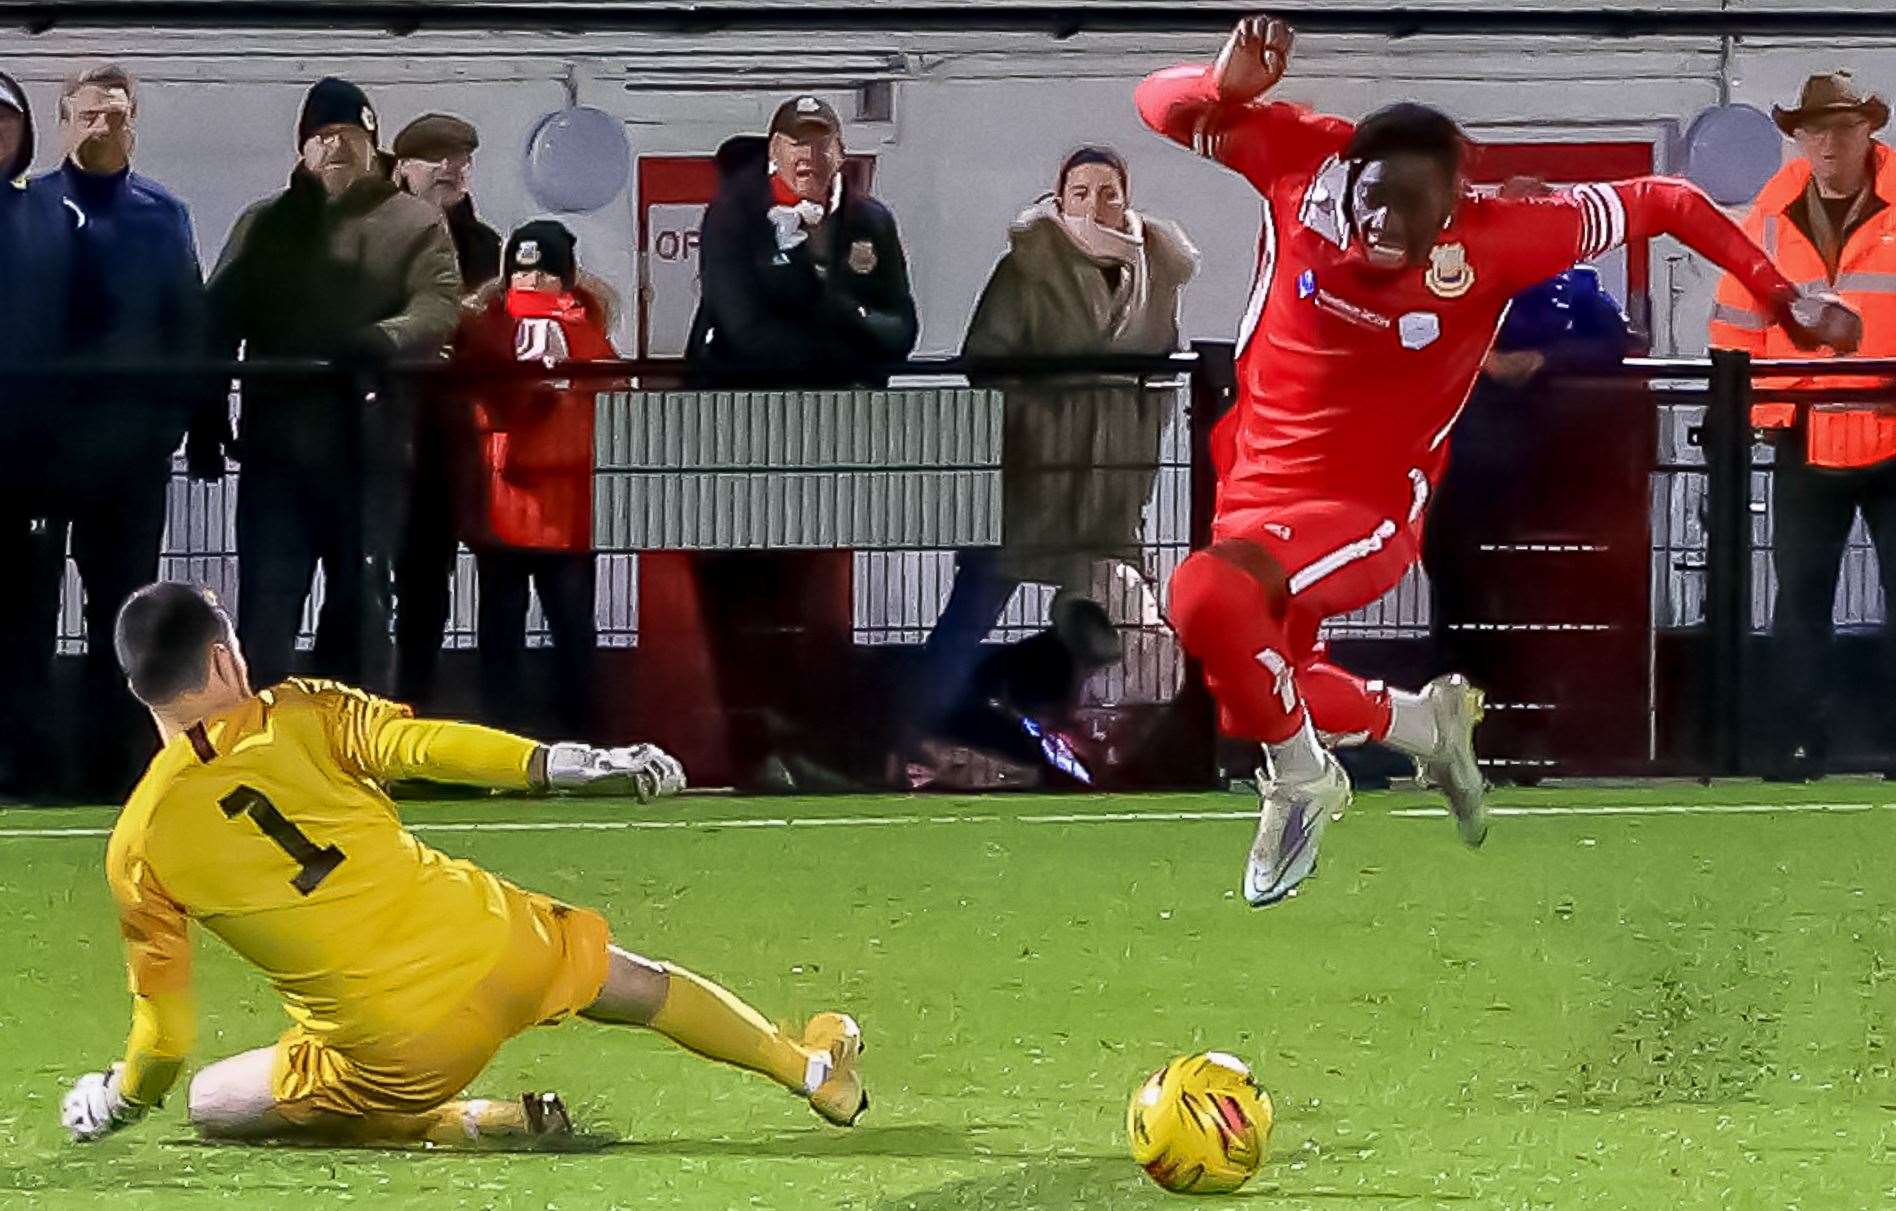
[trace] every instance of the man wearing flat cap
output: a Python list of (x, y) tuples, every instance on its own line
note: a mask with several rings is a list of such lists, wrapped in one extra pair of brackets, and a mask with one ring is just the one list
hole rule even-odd
[[(1774, 620), (1777, 696), (1769, 716), (1779, 722), (1767, 771), (1774, 778), (1796, 782), (1823, 775), (1828, 744), (1823, 701), (1836, 585), (1849, 534), (1860, 511), (1873, 541), (1886, 601), (1896, 604), (1896, 405), (1821, 401), (1806, 405), (1763, 400), (1753, 406), (1753, 425), (1769, 434), (1775, 448), (1772, 497), (1773, 553), (1778, 581)], [(1762, 188), (1744, 226), (1790, 280), (1841, 298), (1862, 316), (1861, 356), (1896, 357), (1896, 158), (1876, 134), (1890, 119), (1886, 101), (1861, 87), (1847, 71), (1810, 76), (1793, 105), (1774, 107), (1773, 117), (1799, 152)], [(1792, 346), (1739, 283), (1728, 277), (1720, 284), (1710, 332), (1711, 344), (1769, 358), (1816, 356)], [(1879, 381), (1835, 375), (1759, 378), (1759, 388), (1876, 386)], [(1896, 609), (1887, 610), (1882, 674), (1896, 673)], [(1896, 764), (1896, 729), (1881, 739)]]
[[(423, 390), (415, 400), (414, 467), (405, 530), (395, 563), (397, 692), (403, 701), (425, 707), (433, 700), (440, 653), (450, 608), (450, 590), (458, 549), (457, 519), (469, 491), (474, 439), (466, 400), (453, 390)], [(441, 211), (454, 245), (463, 298), (471, 304), (476, 292), (500, 275), (502, 243), (497, 231), (478, 220), (468, 184), (479, 139), (475, 127), (457, 116), (431, 112), (413, 120), (396, 135), (391, 150), (395, 160), (392, 175), (399, 188)]]
[(479, 138), (475, 127), (459, 117), (431, 112), (412, 121), (397, 134), (391, 149), (395, 159), (394, 178), (398, 187), (438, 208), (446, 219), (463, 279), (463, 292), (469, 295), (499, 275), (502, 243), (497, 231), (476, 218), (469, 182)]

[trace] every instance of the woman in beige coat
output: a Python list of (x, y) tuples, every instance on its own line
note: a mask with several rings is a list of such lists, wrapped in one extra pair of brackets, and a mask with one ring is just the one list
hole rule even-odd
[[(935, 727), (964, 703), (983, 641), (1022, 582), (1059, 585), (1053, 615), (1054, 628), (1081, 665), (1103, 663), (1117, 653), (1094, 587), (1115, 569), (1143, 575), (1140, 545), (1144, 508), (1156, 478), (1160, 439), (1175, 404), (1171, 392), (1144, 390), (1135, 378), (1092, 375), (1006, 385), (1002, 546), (959, 552), (954, 588), (926, 648), (925, 726)], [(1178, 225), (1131, 210), (1126, 166), (1110, 148), (1088, 147), (1071, 154), (1061, 166), (1056, 191), (1022, 212), (1011, 228), (1009, 249), (996, 266), (976, 307), (963, 347), (968, 358), (1027, 358), (1169, 353), (1179, 348), (1179, 295), (1197, 270), (1197, 252)]]

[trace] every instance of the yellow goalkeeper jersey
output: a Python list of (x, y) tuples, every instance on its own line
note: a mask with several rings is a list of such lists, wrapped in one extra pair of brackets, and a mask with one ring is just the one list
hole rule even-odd
[[(416, 840), (403, 826), (383, 784), (411, 776), (525, 788), (534, 742), (466, 724), (416, 721), (407, 708), (332, 682), (291, 680), (172, 739), (155, 759), (124, 808), (107, 847), (107, 878), (119, 909), (133, 992), (162, 1018), (187, 1013), (190, 960), (187, 920), (195, 920), (267, 974), (297, 1025), (341, 1046), (407, 1035), (454, 1010), (494, 967), (509, 941), (508, 903), (515, 889), (469, 862), (449, 858)], [(176, 1065), (137, 1081), (147, 1101), (163, 1093)], [(158, 1033), (189, 1036), (189, 1025), (173, 1021)]]

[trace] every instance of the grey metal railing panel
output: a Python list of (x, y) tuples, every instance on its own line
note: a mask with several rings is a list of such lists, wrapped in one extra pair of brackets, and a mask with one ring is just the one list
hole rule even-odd
[[(1706, 534), (1702, 518), (1707, 484), (1703, 473), (1687, 470), (1655, 471), (1652, 484), (1654, 626), (1665, 629), (1699, 626), (1704, 620)], [(1886, 612), (1875, 553), (1860, 515), (1849, 534), (1833, 608), (1833, 622), (1839, 627), (1867, 627), (1881, 624)], [(1775, 534), (1771, 503), (1771, 448), (1763, 445), (1755, 450), (1750, 496), (1753, 502), (1751, 619), (1754, 630), (1763, 631), (1772, 626), (1777, 580), (1771, 552)], [(1661, 403), (1659, 413), (1658, 463), (1696, 467), (1703, 464), (1702, 452), (1689, 441), (1688, 432), (1703, 421), (1703, 403)]]
[(919, 388), (879, 391), (737, 392), (631, 392), (600, 395), (596, 416), (595, 536), (601, 551), (721, 549), (826, 549), (887, 550), (990, 546), (1000, 542), (1002, 398), (999, 392), (968, 388)]

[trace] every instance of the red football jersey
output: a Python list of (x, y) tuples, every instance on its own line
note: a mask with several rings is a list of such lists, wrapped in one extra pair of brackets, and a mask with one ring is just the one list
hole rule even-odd
[(1509, 301), (1520, 291), (1632, 239), (1671, 233), (1734, 273), (1771, 306), (1786, 306), (1796, 292), (1732, 222), (1688, 183), (1660, 178), (1581, 186), (1526, 200), (1473, 192), (1463, 198), (1424, 269), (1375, 270), (1353, 253), (1346, 209), (1349, 167), (1341, 155), (1354, 129), (1348, 122), (1282, 102), (1229, 106), (1217, 102), (1208, 67), (1187, 66), (1156, 73), (1140, 85), (1136, 101), (1148, 126), (1245, 175), (1264, 198), (1255, 284), (1238, 332), (1238, 409), (1232, 465), (1221, 475), (1220, 508), (1323, 497), (1362, 500), (1389, 510), (1418, 509), (1446, 464), (1449, 432), (1475, 383)]

